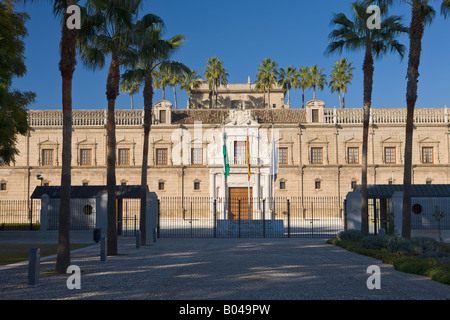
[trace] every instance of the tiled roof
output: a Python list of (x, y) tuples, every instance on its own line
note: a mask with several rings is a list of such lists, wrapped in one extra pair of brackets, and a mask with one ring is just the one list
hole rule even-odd
[[(99, 192), (107, 191), (107, 186), (71, 186), (71, 199), (80, 198), (95, 198)], [(116, 187), (116, 199), (129, 198), (140, 198), (140, 193), (141, 187), (138, 185), (121, 185)], [(37, 186), (31, 196), (32, 199), (39, 199), (42, 195), (47, 194), (51, 199), (60, 198), (60, 186)]]
[[(450, 184), (412, 184), (412, 197), (450, 197)], [(394, 192), (399, 191), (403, 191), (403, 185), (367, 185), (368, 198), (390, 198)], [(361, 185), (357, 185), (355, 188), (355, 191), (361, 191)]]
[[(224, 118), (228, 119), (229, 110), (211, 109), (193, 109), (189, 110), (172, 110), (172, 124), (193, 124), (195, 120), (207, 124), (220, 124)], [(298, 123), (306, 121), (306, 113), (305, 109), (255, 109), (251, 111), (252, 115), (257, 119), (259, 123)]]

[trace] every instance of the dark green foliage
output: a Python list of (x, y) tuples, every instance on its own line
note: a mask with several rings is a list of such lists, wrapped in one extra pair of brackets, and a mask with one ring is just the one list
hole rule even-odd
[(386, 242), (388, 241), (389, 237), (384, 235), (371, 235), (364, 237), (360, 242), (362, 247), (368, 249), (379, 249), (386, 248)]
[(350, 230), (343, 231), (338, 234), (338, 239), (342, 240), (346, 240), (360, 242), (363, 237), (361, 231), (357, 230), (350, 229)]
[(26, 73), (26, 67), (24, 61), (24, 44), (23, 39), (27, 34), (25, 24), (29, 16), (25, 13), (18, 13), (14, 12), (14, 3), (9, 2), (5, 3), (1, 2), (0, 5), (0, 156), (0, 160), (7, 163), (14, 162), (15, 157), (19, 152), (15, 146), (17, 141), (17, 134), (25, 135), (28, 129), (27, 114), (27, 106), (34, 101), (35, 94), (31, 92), (21, 92), (10, 87), (15, 77), (23, 77)]
[(349, 251), (364, 255), (373, 257), (380, 260), (384, 263), (393, 265), (396, 270), (403, 272), (416, 274), (426, 276), (436, 281), (446, 284), (450, 284), (450, 246), (447, 244), (440, 244), (432, 238), (424, 237), (413, 238), (410, 240), (404, 238), (384, 235), (370, 235), (363, 238), (358, 230), (348, 230), (340, 233), (337, 238), (329, 239), (326, 243), (342, 247)]

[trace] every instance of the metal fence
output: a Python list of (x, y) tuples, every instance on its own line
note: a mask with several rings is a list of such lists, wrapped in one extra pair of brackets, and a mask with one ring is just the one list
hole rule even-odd
[(433, 229), (435, 230), (439, 228), (443, 230), (450, 230), (450, 199), (445, 197), (441, 198), (413, 198), (412, 201), (411, 228), (418, 230), (428, 230)]
[(245, 198), (241, 199), (237, 198), (181, 197), (163, 197), (159, 199), (158, 232), (158, 237), (325, 237), (334, 236), (344, 229), (344, 220), (343, 199), (336, 197), (308, 197), (254, 198), (249, 201)]
[(38, 230), (40, 225), (40, 202), (29, 200), (0, 200), (0, 230)]

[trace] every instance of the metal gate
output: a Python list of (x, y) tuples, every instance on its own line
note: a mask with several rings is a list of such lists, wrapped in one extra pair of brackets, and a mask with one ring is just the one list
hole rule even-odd
[(159, 201), (157, 235), (162, 238), (179, 237), (193, 238), (208, 237), (228, 238), (233, 237), (276, 237), (280, 238), (297, 237), (332, 237), (344, 230), (344, 220), (343, 199), (336, 197), (289, 197), (263, 198), (252, 198), (250, 202), (242, 198), (176, 197), (161, 197)]

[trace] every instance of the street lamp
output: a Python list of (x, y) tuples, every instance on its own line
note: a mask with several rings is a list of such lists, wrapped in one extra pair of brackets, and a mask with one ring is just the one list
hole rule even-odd
[(37, 179), (41, 181), (41, 186), (43, 186), (43, 182), (44, 178), (39, 174), (35, 177), (37, 177)]

